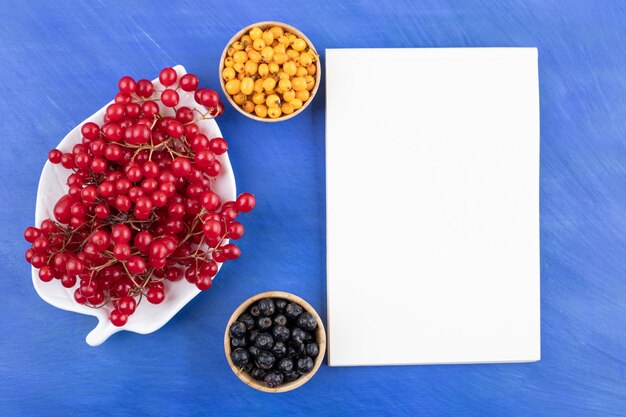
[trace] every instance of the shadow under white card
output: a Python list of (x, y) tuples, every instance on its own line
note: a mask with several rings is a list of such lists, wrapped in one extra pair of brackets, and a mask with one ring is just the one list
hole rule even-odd
[(327, 268), (329, 360), (330, 366), (539, 361), (540, 357), (539, 167), (539, 96), (536, 48), (443, 48), (437, 49), (326, 49), (326, 86)]

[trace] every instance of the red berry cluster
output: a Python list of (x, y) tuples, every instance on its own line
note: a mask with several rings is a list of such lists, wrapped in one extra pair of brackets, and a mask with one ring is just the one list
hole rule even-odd
[[(112, 303), (114, 308), (108, 317), (115, 326), (123, 326), (144, 296), (151, 303), (160, 304), (166, 296), (164, 282), (185, 279), (201, 290), (210, 288), (219, 263), (238, 258), (241, 250), (234, 244), (225, 244), (224, 239), (240, 239), (245, 231), (243, 225), (235, 220), (240, 212), (250, 212), (256, 204), (253, 194), (243, 193), (234, 201), (223, 202), (210, 187), (222, 168), (217, 156), (224, 154), (229, 146), (223, 138), (209, 138), (201, 133), (196, 121), (219, 116), (224, 110), (216, 91), (198, 88), (198, 78), (191, 73), (178, 77), (175, 69), (167, 68), (160, 72), (159, 81), (166, 89), (158, 91), (150, 80), (136, 81), (127, 75), (118, 81), (119, 93), (108, 107), (102, 124), (87, 122), (81, 127), (82, 141), (66, 154), (55, 148), (48, 153), (49, 161), (72, 171), (67, 180), (68, 191), (54, 206), (54, 219), (45, 219), (39, 227), (27, 227), (23, 237), (33, 245), (26, 252), (26, 260), (39, 270), (39, 278), (46, 283), (57, 278), (65, 288), (77, 287), (74, 293), (75, 302), (96, 308)], [(179, 107), (180, 94), (193, 94), (199, 108)], [(164, 106), (173, 109), (175, 118), (163, 115)]]

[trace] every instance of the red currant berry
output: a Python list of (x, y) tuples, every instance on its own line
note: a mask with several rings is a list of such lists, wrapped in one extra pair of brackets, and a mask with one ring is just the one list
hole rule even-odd
[(153, 205), (158, 208), (163, 207), (167, 204), (168, 197), (167, 196), (163, 191), (157, 190), (152, 193), (151, 197)]
[(153, 286), (148, 290), (147, 295), (147, 299), (150, 303), (155, 304), (160, 304), (165, 298), (165, 293), (163, 289), (158, 287)]
[(137, 82), (136, 91), (137, 95), (141, 97), (146, 98), (150, 97), (153, 93), (154, 89), (154, 86), (150, 80), (144, 79), (142, 79)]
[(190, 173), (192, 166), (190, 160), (184, 157), (178, 157), (173, 160), (172, 165), (172, 170), (174, 174), (180, 177), (186, 177)]
[(232, 239), (238, 239), (242, 237), (244, 233), (244, 228), (242, 224), (238, 222), (231, 222), (228, 226), (228, 237)]
[(128, 94), (122, 93), (117, 93), (114, 98), (114, 102), (116, 103), (125, 104), (129, 103), (133, 100), (131, 98)]
[(127, 243), (130, 241), (132, 234), (131, 229), (127, 225), (123, 224), (117, 224), (112, 227), (111, 232), (111, 240), (115, 243)]
[(71, 218), (71, 207), (73, 203), (73, 199), (68, 195), (64, 195), (66, 196), (61, 197), (55, 205), (53, 211), (53, 213), (57, 221), (63, 224), (68, 224)]
[(203, 232), (205, 236), (209, 239), (216, 239), (221, 237), (222, 233), (222, 225), (220, 222), (213, 220), (207, 220), (203, 225)]
[(96, 306), (100, 305), (104, 300), (104, 293), (101, 291), (96, 291), (92, 297), (88, 298), (88, 301), (91, 305)]
[(137, 145), (146, 143), (150, 140), (151, 132), (150, 127), (143, 124), (137, 124), (126, 129), (124, 136), (125, 141), (131, 144)]
[(208, 108), (212, 108), (217, 106), (219, 102), (219, 95), (214, 90), (206, 89), (197, 89), (194, 95), (195, 100), (200, 104), (201, 104)]
[(103, 204), (98, 204), (94, 209), (94, 214), (97, 218), (102, 220), (106, 219), (109, 215), (110, 211), (107, 206)]
[(157, 103), (153, 101), (149, 100), (145, 101), (142, 105), (142, 111), (145, 116), (151, 117), (159, 114), (159, 107)]
[(90, 166), (92, 171), (96, 174), (100, 174), (104, 172), (108, 167), (108, 163), (105, 158), (99, 157), (95, 157), (91, 162)]
[(24, 233), (24, 237), (27, 242), (32, 243), (33, 243), (35, 239), (36, 239), (42, 235), (42, 231), (36, 227), (30, 226), (25, 229)]
[(110, 234), (103, 230), (97, 230), (91, 235), (90, 240), (93, 244), (98, 250), (103, 251), (109, 247), (110, 243)]
[(196, 152), (203, 150), (208, 149), (209, 145), (209, 141), (206, 135), (202, 134), (196, 134), (190, 143), (191, 148)]
[(136, 248), (141, 252), (145, 252), (149, 250), (153, 242), (153, 238), (152, 234), (148, 231), (139, 231), (135, 236), (133, 242)]
[(210, 261), (202, 264), (200, 271), (203, 274), (208, 274), (210, 277), (214, 277), (217, 273), (218, 271), (218, 267), (217, 263), (213, 260)]
[(87, 302), (87, 298), (81, 293), (80, 288), (77, 288), (74, 293), (74, 297), (75, 301), (79, 304), (84, 304)]
[(196, 152), (194, 160), (197, 166), (205, 169), (211, 166), (215, 160), (215, 154), (211, 151), (207, 149), (203, 149), (197, 152)]
[(94, 140), (98, 138), (99, 136), (100, 131), (100, 127), (95, 123), (91, 122), (86, 122), (81, 128), (81, 132), (82, 136), (88, 139)]
[(125, 212), (131, 209), (132, 203), (131, 199), (127, 196), (123, 195), (118, 195), (115, 200), (115, 206), (119, 211), (124, 212)]
[(193, 112), (190, 108), (186, 107), (182, 107), (178, 108), (176, 112), (176, 120), (183, 124), (185, 124), (193, 121), (194, 116)]
[(203, 291), (208, 290), (212, 285), (212, 279), (209, 275), (200, 273), (199, 275), (198, 273), (197, 279), (195, 283), (197, 288)]
[(228, 149), (228, 145), (227, 142), (222, 138), (218, 137), (210, 140), (209, 147), (216, 155), (220, 155), (225, 153)]
[(62, 153), (62, 152), (57, 149), (52, 149), (54, 150), (49, 151), (48, 156), (49, 161), (53, 164), (57, 164), (61, 163), (63, 154)]
[(97, 190), (99, 195), (105, 198), (112, 197), (115, 195), (115, 186), (112, 182), (108, 181), (104, 181), (98, 186)]
[(116, 243), (113, 248), (113, 254), (116, 259), (120, 261), (124, 261), (128, 259), (131, 255), (131, 250), (130, 246), (126, 243)]
[(199, 132), (198, 126), (194, 123), (189, 124), (185, 125), (184, 130), (185, 128), (185, 135), (188, 140), (190, 140), (194, 138)]
[(185, 91), (190, 92), (194, 90), (198, 87), (199, 81), (198, 77), (195, 75), (190, 73), (182, 76), (179, 82), (179, 85), (181, 89)]
[(125, 105), (125, 112), (127, 116), (128, 117), (132, 119), (136, 119), (140, 116), (142, 111), (142, 107), (139, 104), (135, 103), (129, 103)]
[(212, 211), (216, 210), (220, 204), (219, 196), (215, 192), (211, 191), (205, 191), (201, 196), (201, 203), (203, 207), (207, 210)]
[(153, 178), (145, 178), (141, 183), (141, 188), (146, 192), (144, 193), (150, 194), (157, 190), (159, 185), (157, 180)]
[(128, 320), (128, 315), (124, 314), (117, 309), (113, 309), (109, 315), (109, 319), (113, 325), (117, 327), (121, 327), (125, 325), (126, 324)]
[(106, 110), (106, 115), (109, 119), (110, 121), (114, 122), (118, 121), (122, 119), (124, 115), (124, 105), (119, 103), (113, 103), (108, 106)]
[(179, 138), (183, 135), (184, 131), (183, 125), (178, 121), (176, 120), (172, 120), (167, 124), (166, 129), (166, 131), (168, 135), (175, 138)]
[(120, 298), (117, 302), (117, 309), (118, 309), (120, 313), (127, 315), (132, 315), (135, 311), (137, 304), (134, 298), (129, 296), (127, 296)]
[(65, 267), (68, 274), (77, 275), (82, 273), (84, 269), (84, 264), (80, 259), (72, 257), (66, 263)]
[(173, 68), (169, 67), (161, 70), (159, 76), (159, 81), (160, 81), (162, 85), (167, 87), (172, 85), (176, 82), (177, 78), (177, 74), (175, 70)]
[(177, 92), (175, 90), (171, 89), (165, 89), (161, 94), (161, 102), (167, 107), (175, 107), (179, 102), (179, 96)]
[(50, 282), (54, 277), (54, 275), (51, 268), (47, 266), (44, 266), (39, 270), (38, 275), (42, 282)]
[(120, 147), (118, 145), (114, 144), (109, 144), (106, 148), (104, 154), (105, 158), (110, 161), (117, 161), (121, 157), (122, 151)]
[(255, 196), (249, 193), (244, 192), (237, 197), (236, 201), (237, 209), (242, 212), (249, 212), (255, 207), (256, 201)]
[(127, 267), (129, 271), (133, 274), (140, 274), (145, 272), (147, 267), (145, 261), (142, 257), (135, 255), (129, 258), (127, 262)]
[(105, 125), (104, 125), (102, 129), (104, 136), (111, 141), (115, 142), (121, 140), (121, 139), (123, 135), (122, 129), (119, 124), (115, 123), (109, 123)]
[(180, 281), (182, 279), (183, 275), (183, 271), (179, 268), (174, 267), (170, 267), (166, 269), (165, 273), (166, 279), (172, 282)]
[(205, 168), (205, 171), (209, 176), (213, 177), (217, 177), (221, 171), (222, 167), (220, 161), (216, 159), (213, 162), (209, 167)]
[(125, 172), (127, 178), (132, 182), (137, 182), (141, 180), (143, 176), (143, 173), (141, 168), (136, 164), (132, 164), (127, 166)]
[(222, 263), (226, 261), (227, 259), (225, 255), (220, 251), (214, 251), (212, 255), (214, 261), (218, 263)]
[(71, 288), (76, 284), (77, 280), (75, 275), (71, 275), (68, 273), (64, 273), (61, 277), (61, 283), (63, 287), (67, 288)]
[(119, 91), (128, 95), (132, 95), (136, 90), (137, 84), (134, 79), (128, 76), (125, 76), (119, 79), (118, 85)]

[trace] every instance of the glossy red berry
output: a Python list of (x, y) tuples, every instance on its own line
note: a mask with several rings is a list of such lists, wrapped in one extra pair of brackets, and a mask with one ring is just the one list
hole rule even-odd
[(147, 295), (147, 297), (146, 295), (148, 301), (153, 304), (160, 304), (165, 298), (165, 296), (164, 289), (157, 287), (153, 287), (148, 290)]
[(198, 87), (199, 81), (197, 76), (193, 74), (189, 73), (184, 75), (180, 78), (179, 84), (180, 88), (185, 91), (190, 92), (194, 90)]
[(134, 298), (129, 296), (125, 296), (125, 297), (120, 298), (117, 303), (117, 308), (119, 312), (125, 315), (131, 315), (135, 312), (137, 304)]
[(237, 197), (236, 201), (237, 209), (242, 212), (249, 212), (255, 207), (256, 203), (256, 199), (252, 194), (244, 192)]
[(136, 91), (137, 95), (141, 96), (139, 97), (147, 98), (151, 96), (154, 90), (154, 87), (151, 81), (146, 79), (142, 79), (137, 82)]
[(125, 94), (130, 95), (134, 94), (136, 90), (137, 84), (134, 79), (128, 76), (124, 76), (119, 80), (118, 85), (120, 92)]
[(159, 80), (163, 86), (167, 86), (165, 87), (171, 86), (175, 83), (177, 79), (177, 74), (176, 72), (173, 68), (169, 67), (161, 70), (159, 76)]
[(109, 315), (109, 319), (113, 325), (117, 327), (121, 327), (125, 325), (126, 324), (128, 320), (128, 316), (124, 314), (117, 309), (113, 309)]

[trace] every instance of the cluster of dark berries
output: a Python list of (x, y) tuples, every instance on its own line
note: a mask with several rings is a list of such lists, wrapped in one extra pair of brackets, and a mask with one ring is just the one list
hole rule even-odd
[(297, 303), (291, 303), (284, 299), (276, 299), (264, 298), (254, 304), (231, 325), (229, 331), (232, 350), (231, 357), (233, 363), (254, 378), (265, 382), (268, 387), (274, 388), (285, 382), (293, 381), (310, 372), (319, 353), (319, 348), (316, 342), (315, 331), (317, 327), (317, 322), (314, 316), (307, 312)]

